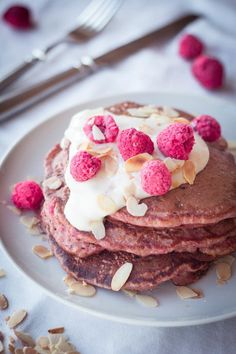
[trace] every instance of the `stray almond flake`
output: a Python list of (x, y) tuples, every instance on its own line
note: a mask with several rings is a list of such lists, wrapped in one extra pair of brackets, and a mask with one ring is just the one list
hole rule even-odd
[(75, 350), (75, 348), (71, 343), (66, 340), (64, 336), (61, 336), (58, 342), (57, 343), (56, 345), (55, 343), (55, 347), (59, 352), (57, 353), (67, 353), (71, 351)]
[(0, 294), (0, 310), (4, 310), (8, 308), (8, 301), (5, 295), (4, 294)]
[(39, 245), (37, 245), (32, 248), (34, 254), (35, 254), (39, 257), (43, 259), (46, 259), (53, 256), (52, 252), (47, 248), (45, 246)]
[(27, 314), (28, 313), (24, 310), (20, 310), (15, 312), (14, 312), (7, 321), (7, 324), (10, 329), (14, 328), (18, 325), (26, 318)]
[(105, 174), (108, 176), (112, 176), (115, 175), (118, 169), (118, 164), (117, 159), (112, 157), (113, 156), (106, 155), (104, 161), (103, 159), (104, 165)]
[(38, 224), (39, 223), (39, 219), (34, 216), (22, 215), (24, 216), (20, 217), (20, 222), (25, 226), (28, 228), (32, 228), (33, 226)]
[(184, 118), (180, 117), (181, 118), (175, 118), (174, 117), (173, 122), (178, 123), (186, 124), (190, 124), (190, 121)]
[(35, 342), (33, 338), (27, 333), (15, 330), (14, 329), (14, 333), (18, 339), (22, 342), (22, 344), (29, 347), (33, 347), (35, 346)]
[(135, 297), (137, 301), (146, 306), (147, 307), (157, 307), (159, 304), (156, 298), (152, 297), (153, 296), (145, 295), (137, 294)]
[(99, 240), (105, 237), (106, 234), (105, 227), (102, 221), (93, 221), (90, 223), (91, 231), (96, 239)]
[(135, 197), (131, 196), (127, 199), (126, 206), (127, 210), (130, 215), (139, 217), (144, 216), (147, 211), (148, 208), (146, 204), (144, 203), (138, 204), (138, 202)]
[(107, 213), (111, 214), (115, 212), (117, 209), (117, 207), (114, 201), (109, 197), (103, 194), (101, 194), (97, 196), (97, 202), (100, 208)]
[(134, 297), (137, 293), (134, 291), (123, 289), (125, 290), (122, 290), (126, 295), (130, 297)]
[(137, 155), (136, 155), (126, 160), (124, 165), (125, 167), (126, 172), (135, 172), (140, 171), (144, 163), (148, 161), (153, 159), (153, 156), (147, 153), (142, 153)]
[(21, 215), (22, 213), (22, 211), (18, 208), (12, 205), (7, 205), (7, 208), (13, 212), (13, 213), (17, 215)]
[(133, 264), (129, 262), (126, 262), (116, 271), (112, 279), (111, 284), (111, 289), (114, 291), (118, 291), (121, 289), (128, 279), (131, 273), (133, 266)]
[(52, 190), (56, 190), (60, 188), (62, 184), (62, 181), (57, 176), (53, 176), (48, 178), (43, 182), (43, 187), (46, 188), (46, 187)]
[(181, 167), (184, 165), (184, 161), (168, 157), (163, 160), (163, 161), (170, 172), (172, 172)]
[(33, 226), (27, 229), (27, 232), (32, 235), (41, 235), (43, 232), (40, 227), (36, 226), (38, 225), (33, 225)]
[(179, 115), (179, 113), (175, 110), (170, 107), (166, 106), (163, 106), (162, 108), (162, 112), (163, 114), (168, 116), (169, 117), (178, 117)]
[(49, 341), (48, 337), (44, 336), (39, 337), (36, 341), (37, 345), (37, 346), (41, 347), (43, 349), (48, 349), (49, 347)]
[(183, 175), (185, 179), (188, 183), (192, 185), (194, 182), (196, 176), (196, 172), (194, 164), (191, 160), (186, 160), (183, 167)]
[(58, 327), (56, 328), (48, 329), (48, 333), (52, 333), (55, 334), (60, 333), (64, 333), (64, 327)]
[(220, 282), (224, 282), (228, 281), (231, 277), (231, 266), (227, 263), (220, 263), (216, 264), (216, 273), (217, 277)]
[(95, 125), (93, 125), (92, 130), (92, 132), (94, 140), (105, 140), (106, 138), (100, 129)]
[(195, 298), (199, 298), (199, 293), (190, 288), (186, 286), (177, 286), (176, 288), (176, 292), (178, 296), (182, 299), (188, 299)]
[(95, 295), (96, 293), (96, 288), (94, 286), (90, 285), (83, 285), (83, 283), (78, 281), (75, 281), (70, 285), (70, 289), (77, 295), (79, 295), (85, 297), (91, 297)]
[(6, 275), (6, 274), (5, 270), (1, 268), (0, 271), (0, 278), (7, 276)]

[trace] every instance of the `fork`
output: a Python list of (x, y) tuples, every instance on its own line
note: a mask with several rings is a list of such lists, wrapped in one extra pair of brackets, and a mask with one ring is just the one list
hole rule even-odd
[(92, 0), (89, 4), (77, 19), (76, 27), (72, 29), (63, 36), (43, 49), (37, 49), (39, 48), (33, 50), (30, 57), (0, 80), (0, 91), (4, 90), (4, 89), (10, 85), (20, 77), (31, 68), (38, 62), (46, 60), (49, 53), (50, 52), (59, 45), (63, 43), (77, 42), (81, 42), (86, 41), (93, 37), (97, 34), (104, 29), (104, 27), (108, 24), (119, 8), (124, 0)]

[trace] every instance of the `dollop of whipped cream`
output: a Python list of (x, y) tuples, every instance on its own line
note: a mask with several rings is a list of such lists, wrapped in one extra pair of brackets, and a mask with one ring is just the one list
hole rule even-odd
[[(66, 218), (72, 226), (82, 231), (92, 231), (94, 222), (98, 222), (102, 223), (105, 216), (113, 213), (126, 205), (127, 198), (129, 193), (139, 201), (144, 198), (151, 197), (142, 188), (140, 178), (140, 171), (132, 172), (127, 172), (125, 168), (125, 163), (118, 150), (116, 142), (104, 144), (96, 144), (89, 141), (83, 130), (83, 128), (88, 118), (97, 115), (113, 114), (112, 115), (120, 131), (129, 128), (135, 128), (144, 132), (150, 137), (155, 144), (155, 150), (152, 156), (164, 161), (172, 174), (172, 189), (186, 183), (182, 168), (185, 161), (167, 158), (157, 149), (156, 138), (159, 133), (173, 122), (173, 113), (174, 111), (170, 109), (160, 113), (151, 106), (147, 106), (146, 109), (137, 109), (132, 109), (132, 116), (116, 115), (107, 111), (103, 108), (99, 108), (82, 111), (72, 117), (70, 124), (64, 135), (63, 142), (66, 138), (70, 141), (69, 154), (69, 161), (65, 173), (65, 181), (70, 191), (69, 198), (65, 206), (64, 213)], [(74, 155), (84, 146), (90, 143), (95, 150), (110, 148), (112, 149), (112, 156), (115, 157), (116, 169), (116, 173), (107, 173), (104, 165), (94, 177), (87, 181), (83, 182), (77, 182), (72, 176), (70, 172), (70, 162)], [(209, 159), (209, 150), (207, 145), (197, 133), (194, 133), (195, 142), (192, 150), (189, 156), (189, 160), (194, 164), (196, 174), (204, 169)], [(104, 209), (101, 205), (101, 200), (107, 202), (106, 197), (112, 202)], [(144, 119), (145, 113), (149, 112)]]

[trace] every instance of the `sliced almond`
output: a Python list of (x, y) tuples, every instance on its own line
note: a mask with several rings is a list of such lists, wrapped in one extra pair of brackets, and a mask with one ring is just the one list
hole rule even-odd
[(70, 287), (72, 283), (76, 281), (76, 279), (71, 276), (67, 274), (63, 279), (64, 283), (69, 287)]
[(9, 343), (8, 345), (8, 349), (10, 353), (15, 353), (15, 346), (13, 344)]
[(137, 294), (135, 297), (137, 301), (146, 306), (147, 307), (157, 307), (159, 304), (156, 298), (152, 297), (153, 296), (145, 295)]
[(171, 173), (172, 172), (176, 170), (176, 169), (180, 168), (184, 165), (184, 161), (182, 160), (175, 159), (168, 157), (163, 160), (163, 161)]
[(24, 310), (21, 310), (14, 312), (10, 317), (7, 322), (7, 324), (10, 329), (14, 328), (18, 325), (26, 318), (27, 314), (28, 313)]
[(190, 121), (184, 118), (180, 117), (181, 118), (175, 118), (174, 117), (173, 122), (177, 123), (186, 124), (190, 124)]
[(122, 290), (126, 295), (130, 297), (134, 297), (137, 293), (134, 291), (123, 289), (125, 290)]
[(0, 278), (7, 276), (6, 275), (6, 274), (5, 270), (1, 268), (0, 271)]
[(118, 170), (119, 165), (118, 164), (117, 159), (111, 156), (107, 155), (106, 154), (104, 161), (103, 159), (104, 166), (104, 170), (106, 175), (110, 177), (116, 174)]
[(156, 107), (152, 106), (142, 106), (144, 107), (133, 108), (127, 109), (128, 113), (132, 116), (139, 118), (145, 118), (150, 116), (151, 114), (159, 112), (158, 111), (158, 109)]
[(22, 344), (29, 347), (33, 347), (35, 346), (35, 342), (33, 338), (27, 333), (15, 330), (14, 329), (14, 333), (19, 340), (20, 340)]
[(34, 227), (33, 226), (38, 224), (40, 220), (34, 216), (22, 215), (24, 216), (20, 217), (20, 222), (25, 226), (28, 228)]
[(224, 282), (228, 281), (231, 277), (231, 266), (227, 263), (222, 263), (224, 262), (216, 264), (216, 274), (219, 281)]
[(56, 328), (48, 329), (48, 333), (52, 333), (55, 334), (60, 333), (64, 333), (64, 327), (58, 327)]
[(52, 252), (47, 248), (45, 246), (39, 245), (37, 245), (32, 248), (34, 254), (35, 254), (39, 257), (43, 259), (45, 259), (49, 258), (53, 256)]
[(92, 150), (90, 150), (92, 154), (96, 154), (97, 156), (101, 158), (102, 157), (109, 156), (114, 154), (114, 152), (112, 148), (113, 147), (104, 147), (98, 146), (98, 144), (94, 146)]
[(133, 181), (130, 181), (128, 185), (127, 183), (127, 186), (124, 187), (123, 194), (126, 200), (131, 196), (134, 196), (136, 191), (136, 187)]
[(148, 125), (147, 124), (143, 124), (141, 125), (140, 125), (138, 129), (146, 134), (150, 135), (154, 134), (154, 129)]
[(107, 213), (110, 214), (114, 213), (117, 209), (117, 207), (114, 201), (109, 197), (103, 194), (101, 194), (97, 196), (97, 202), (100, 208)]
[(77, 295), (85, 297), (91, 297), (95, 295), (96, 293), (96, 288), (94, 286), (90, 285), (83, 285), (83, 283), (78, 281), (75, 281), (70, 285), (70, 289)]
[(56, 190), (60, 188), (62, 184), (62, 183), (61, 179), (56, 176), (51, 176), (53, 177), (50, 177), (45, 180), (44, 179), (43, 186), (44, 188), (48, 188), (52, 190)]
[(125, 164), (125, 168), (126, 172), (135, 172), (140, 171), (144, 163), (148, 161), (153, 159), (153, 156), (147, 153), (143, 153), (134, 156), (126, 160), (124, 166)]
[(126, 206), (127, 210), (130, 215), (139, 217), (144, 216), (147, 211), (148, 208), (146, 204), (144, 203), (138, 204), (138, 202), (135, 197), (131, 196), (127, 199)]
[(94, 140), (100, 141), (101, 140), (105, 140), (106, 138), (102, 131), (95, 125), (93, 125), (92, 130), (92, 132)]
[(68, 342), (64, 336), (61, 336), (59, 340), (55, 345), (55, 349), (58, 350), (57, 353), (67, 353), (75, 350), (75, 347), (69, 342)]
[(104, 238), (106, 234), (105, 227), (102, 221), (98, 220), (99, 221), (93, 221), (90, 223), (91, 231), (96, 239), (99, 240)]
[(175, 110), (172, 108), (167, 106), (163, 106), (162, 108), (162, 112), (164, 115), (168, 115), (167, 116), (172, 118), (173, 117), (178, 117), (179, 115), (179, 113)]
[(18, 208), (13, 205), (7, 205), (7, 208), (13, 212), (14, 214), (18, 215), (18, 216), (22, 214), (22, 211)]
[(129, 262), (126, 262), (116, 271), (112, 279), (111, 284), (111, 289), (114, 291), (118, 291), (121, 289), (128, 279), (131, 273), (133, 266), (133, 264)]
[(37, 225), (33, 225), (33, 226), (27, 229), (27, 232), (32, 235), (41, 235), (43, 232), (41, 228)]
[(4, 310), (8, 308), (8, 300), (4, 294), (0, 294), (0, 310)]
[(176, 288), (176, 292), (178, 296), (182, 299), (186, 299), (197, 298), (199, 297), (199, 293), (190, 288), (186, 286), (177, 286)]
[(36, 341), (37, 345), (37, 346), (41, 347), (43, 349), (48, 349), (49, 347), (49, 341), (48, 337), (44, 336), (39, 337)]
[(194, 163), (190, 160), (186, 160), (183, 167), (183, 175), (185, 179), (188, 183), (192, 185), (194, 182), (196, 175), (196, 171)]

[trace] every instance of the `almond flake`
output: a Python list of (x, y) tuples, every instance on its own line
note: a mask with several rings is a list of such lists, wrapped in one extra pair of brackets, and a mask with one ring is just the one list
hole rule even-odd
[(0, 269), (0, 278), (7, 276), (6, 275), (6, 273), (4, 269)]
[(40, 220), (34, 216), (22, 215), (24, 216), (20, 217), (20, 221), (24, 226), (28, 228), (32, 228), (33, 226), (38, 224)]
[(56, 334), (59, 333), (64, 333), (64, 327), (58, 327), (56, 328), (48, 329), (48, 333)]
[(180, 117), (181, 118), (175, 118), (174, 117), (173, 122), (178, 123), (186, 124), (190, 124), (190, 121), (184, 118)]
[(140, 171), (144, 163), (150, 160), (153, 160), (153, 156), (147, 153), (143, 153), (134, 156), (126, 160), (124, 166), (125, 164), (125, 168), (126, 172), (135, 172)]
[(199, 293), (190, 288), (186, 286), (177, 286), (176, 288), (176, 292), (178, 296), (182, 299), (188, 299), (195, 298), (199, 298)]
[(144, 203), (138, 204), (138, 202), (135, 197), (131, 196), (127, 199), (126, 206), (127, 210), (130, 215), (139, 217), (144, 216), (147, 211), (148, 208), (146, 204)]
[(150, 125), (144, 124), (140, 126), (139, 127), (138, 129), (146, 134), (151, 135), (154, 133), (154, 129), (149, 126)]
[(97, 156), (101, 158), (102, 157), (108, 156), (113, 154), (114, 152), (112, 148), (113, 147), (106, 147), (106, 148), (98, 146), (95, 145), (91, 151), (92, 154), (96, 154)]
[(69, 288), (73, 282), (78, 281), (76, 279), (71, 276), (67, 274), (63, 279), (64, 282)]
[(83, 283), (78, 281), (75, 281), (70, 285), (70, 289), (77, 295), (85, 297), (91, 297), (95, 295), (96, 293), (96, 288), (94, 286), (90, 285), (83, 285)]
[(111, 283), (111, 289), (114, 291), (118, 291), (121, 289), (128, 279), (131, 273), (133, 266), (133, 264), (128, 262), (126, 262), (119, 268), (118, 268), (113, 277)]
[(216, 274), (219, 281), (224, 282), (225, 282), (231, 278), (231, 266), (227, 263), (219, 263), (217, 264), (216, 265)]
[(10, 353), (15, 353), (15, 346), (13, 344), (9, 343), (8, 345), (8, 349)]
[(226, 263), (230, 265), (230, 266), (234, 263), (235, 259), (236, 258), (231, 255), (227, 255), (225, 256), (224, 256), (220, 258), (215, 261), (215, 264), (220, 263)]
[(8, 306), (8, 301), (5, 295), (4, 294), (0, 294), (0, 310), (5, 310)]
[(102, 221), (93, 221), (90, 223), (91, 231), (96, 239), (99, 240), (104, 238), (106, 234), (105, 227)]
[(167, 116), (172, 118), (173, 117), (178, 117), (179, 115), (179, 113), (175, 110), (170, 107), (167, 106), (163, 106), (162, 108), (162, 112), (164, 115), (168, 115)]
[(24, 310), (21, 310), (14, 312), (10, 317), (7, 322), (7, 324), (10, 329), (14, 328), (18, 325), (24, 320), (27, 315), (27, 312)]
[(60, 353), (67, 353), (75, 350), (75, 347), (70, 343), (66, 340), (64, 336), (61, 336), (59, 340), (55, 345), (55, 349), (59, 350), (58, 351), (57, 353), (59, 354)]
[(136, 191), (136, 187), (134, 183), (132, 182), (134, 181), (130, 181), (129, 184), (124, 187), (123, 194), (126, 200), (131, 196), (134, 196)]
[(14, 330), (14, 333), (18, 339), (22, 342), (22, 344), (29, 347), (33, 347), (35, 346), (35, 342), (31, 336), (27, 333), (25, 333), (20, 331)]
[(41, 228), (36, 225), (33, 225), (33, 226), (27, 229), (27, 232), (32, 235), (41, 235), (43, 233), (41, 229)]
[(192, 185), (194, 182), (196, 176), (196, 172), (194, 164), (191, 160), (186, 160), (183, 167), (183, 175), (185, 179), (188, 183)]
[(52, 252), (47, 248), (45, 246), (39, 245), (37, 245), (32, 248), (34, 254), (35, 254), (39, 257), (43, 259), (46, 259), (53, 256)]
[(92, 130), (92, 132), (94, 140), (100, 141), (101, 140), (105, 140), (106, 138), (101, 130), (95, 125), (93, 125)]
[(44, 188), (48, 188), (52, 190), (56, 190), (60, 188), (62, 184), (62, 181), (57, 176), (53, 176), (51, 177), (50, 177), (45, 180), (44, 179), (43, 186)]
[(134, 297), (137, 293), (134, 291), (123, 289), (125, 290), (122, 290), (126, 295), (130, 297)]
[(159, 112), (157, 111), (159, 110), (155, 107), (151, 106), (142, 106), (144, 107), (133, 108), (127, 109), (128, 113), (132, 116), (139, 118), (146, 118), (150, 116), (151, 114)]
[(44, 336), (39, 337), (36, 341), (37, 345), (37, 346), (41, 347), (43, 349), (48, 349), (49, 347), (49, 341), (48, 337)]
[(170, 172), (172, 172), (181, 167), (184, 165), (184, 162), (185, 161), (176, 159), (168, 157), (163, 160), (163, 161)]
[(146, 306), (147, 307), (157, 307), (159, 304), (156, 298), (152, 297), (153, 296), (145, 295), (137, 294), (135, 297), (137, 301)]
[(103, 194), (101, 194), (97, 196), (97, 202), (100, 208), (107, 213), (110, 214), (114, 213), (117, 209), (117, 207), (114, 201), (109, 197)]
[(115, 175), (118, 169), (118, 164), (117, 159), (112, 157), (113, 156), (106, 155), (104, 161), (103, 159), (105, 173), (106, 175), (111, 177), (111, 176)]
[(18, 215), (18, 216), (22, 214), (22, 211), (18, 208), (12, 205), (7, 205), (7, 208), (13, 212), (14, 214)]

